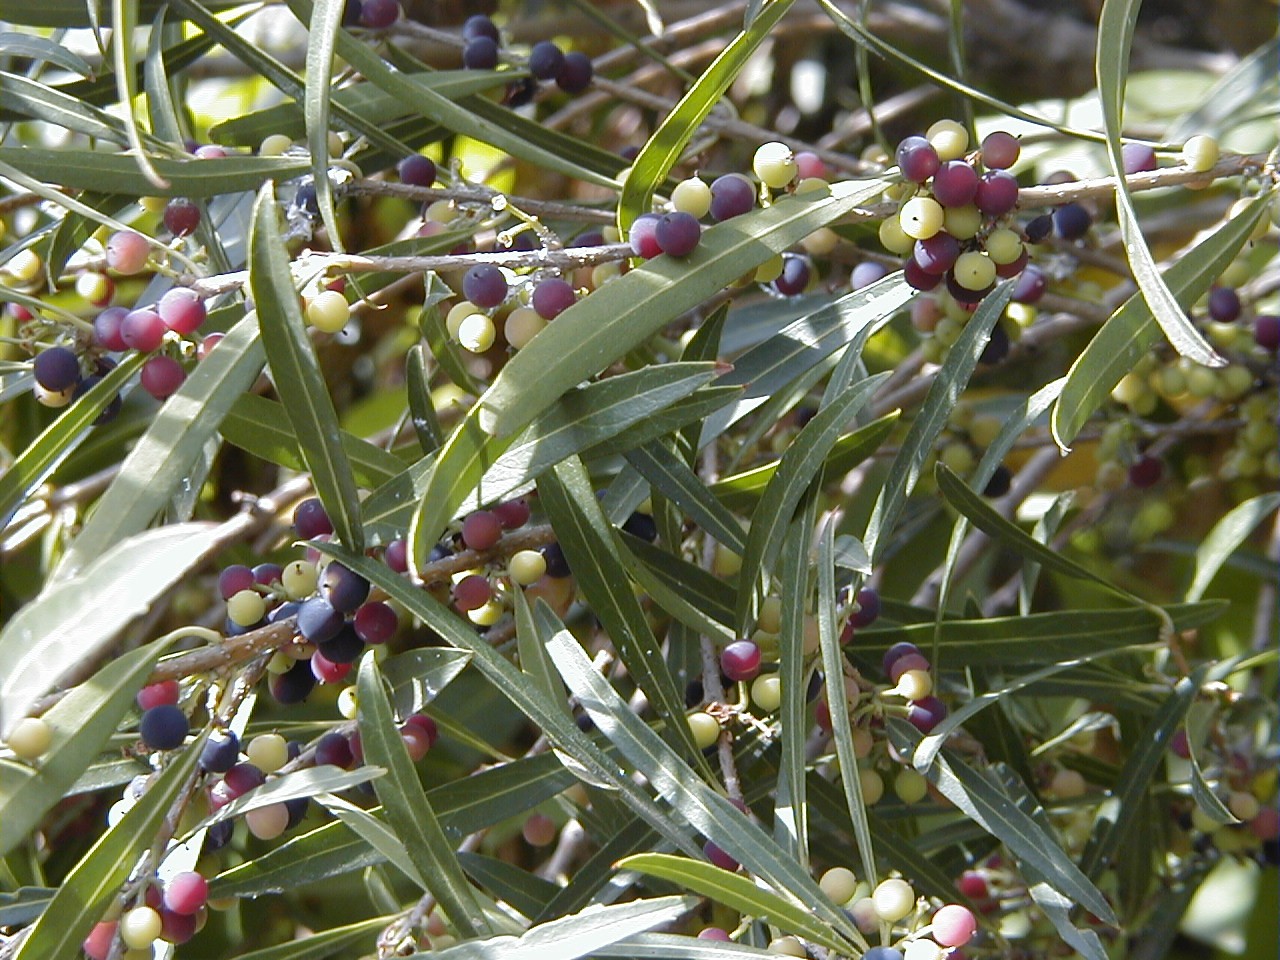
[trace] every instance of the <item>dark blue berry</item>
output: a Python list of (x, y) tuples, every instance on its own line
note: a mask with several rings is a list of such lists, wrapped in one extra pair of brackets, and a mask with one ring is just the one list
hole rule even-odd
[(320, 590), (322, 595), (334, 609), (344, 614), (352, 613), (365, 602), (370, 591), (369, 581), (337, 562), (332, 562), (325, 569), (320, 579)]
[(466, 299), (482, 308), (496, 307), (504, 301), (508, 292), (508, 283), (500, 268), (491, 264), (478, 264), (469, 269), (463, 277), (463, 294)]
[(979, 362), (989, 366), (1000, 362), (1008, 355), (1011, 343), (1007, 333), (998, 323), (992, 331), (988, 342), (980, 355)]
[(300, 604), (297, 615), (297, 631), (309, 642), (319, 644), (327, 641), (336, 636), (343, 626), (343, 615), (324, 597), (312, 597)]
[(301, 660), (283, 674), (274, 674), (270, 676), (268, 684), (271, 695), (280, 703), (286, 705), (299, 703), (306, 699), (316, 684), (309, 661)]
[(499, 48), (497, 42), (487, 37), (478, 37), (468, 42), (463, 51), (463, 65), (469, 69), (487, 70), (495, 68), (499, 61)]
[(205, 834), (202, 851), (208, 853), (216, 852), (230, 842), (234, 828), (234, 822), (228, 819), (216, 822), (209, 827)]
[(559, 543), (552, 543), (543, 547), (541, 551), (546, 562), (546, 575), (555, 578), (563, 578), (571, 575), (569, 564)]
[(462, 36), (464, 40), (470, 41), (480, 37), (486, 37), (496, 42), (499, 38), (499, 31), (495, 24), (487, 15), (477, 14), (468, 18), (464, 23), (462, 29)]
[(281, 604), (269, 612), (266, 618), (268, 623), (275, 623), (296, 615), (300, 609), (301, 603), (294, 601), (288, 601)]
[(550, 41), (540, 41), (534, 45), (531, 50), (528, 62), (528, 69), (533, 76), (541, 80), (553, 80), (562, 68), (564, 64), (565, 56), (562, 50), (554, 43)]
[(1044, 214), (1034, 218), (1027, 223), (1024, 229), (1024, 234), (1027, 241), (1034, 244), (1042, 241), (1053, 232), (1054, 226), (1053, 216), (1049, 214)]
[(811, 276), (811, 270), (807, 258), (794, 254), (784, 254), (782, 273), (772, 283), (777, 292), (786, 296), (794, 296), (803, 292), (809, 283)]
[(651, 542), (655, 541), (657, 536), (657, 523), (651, 515), (639, 512), (633, 512), (622, 525), (623, 530), (641, 539)]
[(51, 392), (61, 392), (75, 385), (80, 380), (81, 375), (78, 358), (73, 351), (64, 347), (56, 346), (44, 350), (35, 357), (33, 364), (34, 377), (41, 387)]
[(331, 663), (340, 664), (352, 663), (358, 659), (365, 648), (364, 641), (359, 637), (351, 623), (344, 623), (340, 630), (332, 639), (316, 644), (318, 652)]
[(437, 177), (437, 166), (431, 158), (418, 154), (414, 154), (401, 161), (397, 168), (399, 179), (405, 184), (426, 187), (430, 187), (435, 181)]
[(686, 256), (696, 248), (700, 239), (701, 228), (696, 218), (685, 212), (678, 211), (660, 216), (655, 228), (655, 238), (660, 249), (669, 256), (680, 257)]
[(224, 773), (237, 763), (240, 750), (239, 738), (232, 730), (215, 732), (204, 744), (199, 761), (200, 768), (206, 772)]
[(332, 765), (345, 769), (351, 765), (354, 760), (349, 742), (344, 735), (334, 732), (330, 732), (321, 737), (315, 748), (315, 764), (320, 765)]
[(1012, 473), (1005, 465), (1001, 464), (995, 470), (983, 491), (983, 496), (994, 499), (1002, 497), (1008, 493), (1011, 486)]
[(564, 61), (555, 78), (556, 85), (562, 90), (567, 93), (573, 94), (581, 92), (589, 86), (593, 77), (593, 66), (589, 57), (578, 51), (573, 51), (565, 54)]
[(1085, 236), (1092, 224), (1092, 218), (1087, 209), (1079, 203), (1066, 203), (1054, 211), (1053, 215), (1054, 227), (1058, 236), (1066, 240), (1075, 240)]
[(308, 811), (309, 805), (309, 797), (297, 797), (284, 801), (284, 803), (289, 814), (286, 829), (291, 829), (297, 826), (305, 817)]
[(190, 730), (188, 718), (177, 705), (163, 704), (148, 709), (143, 714), (138, 728), (142, 740), (151, 750), (172, 750), (181, 746)]

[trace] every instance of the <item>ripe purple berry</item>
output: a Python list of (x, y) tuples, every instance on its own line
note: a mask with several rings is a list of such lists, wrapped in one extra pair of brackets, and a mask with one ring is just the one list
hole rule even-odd
[(320, 597), (313, 597), (303, 602), (297, 612), (297, 629), (304, 639), (313, 643), (322, 643), (336, 636), (343, 624), (343, 615), (331, 605), (327, 599)]
[(145, 711), (142, 716), (139, 727), (139, 732), (142, 740), (151, 750), (172, 750), (181, 746), (189, 731), (189, 722), (184, 712), (177, 705), (162, 704)]
[(319, 588), (322, 595), (336, 611), (345, 614), (354, 612), (367, 598), (371, 587), (367, 580), (337, 561), (328, 564), (320, 578)]
[(865, 261), (856, 265), (850, 273), (850, 285), (852, 290), (857, 290), (867, 286), (887, 276), (889, 271), (884, 265), (873, 261)]
[(593, 77), (593, 66), (589, 56), (576, 50), (565, 54), (563, 63), (555, 78), (556, 85), (566, 93), (575, 94), (583, 91), (589, 86)]
[(960, 242), (946, 232), (940, 232), (925, 240), (916, 240), (911, 258), (925, 273), (941, 276), (954, 266), (961, 253)]
[(1255, 317), (1254, 324), (1254, 340), (1257, 345), (1268, 352), (1274, 353), (1280, 350), (1280, 316), (1267, 314)]
[(715, 221), (720, 222), (745, 213), (753, 208), (755, 201), (755, 188), (747, 178), (739, 174), (726, 174), (713, 181), (710, 187), (711, 193), (710, 215)]
[(173, 198), (166, 206), (163, 213), (163, 221), (166, 228), (176, 237), (185, 237), (194, 232), (199, 225), (201, 218), (200, 208), (191, 200), (186, 198)]
[(910, 181), (917, 183), (923, 183), (939, 169), (940, 162), (936, 149), (924, 136), (910, 136), (901, 141), (896, 150), (896, 161), (904, 177)]
[(225, 601), (243, 591), (252, 589), (255, 582), (252, 570), (247, 566), (236, 564), (223, 569), (219, 576), (218, 585), (220, 598)]
[(1006, 169), (1014, 165), (1019, 157), (1020, 149), (1020, 142), (1016, 137), (1004, 131), (995, 131), (984, 138), (981, 147), (982, 162), (988, 169)]
[(1015, 177), (1003, 170), (989, 171), (980, 178), (974, 198), (975, 205), (984, 214), (990, 217), (1000, 217), (1013, 210), (1018, 201), (1018, 185)]
[(495, 24), (487, 15), (477, 14), (467, 18), (462, 27), (462, 38), (469, 41), (479, 37), (486, 37), (496, 42), (499, 38), (499, 32)]
[(497, 42), (488, 37), (478, 37), (467, 42), (463, 52), (463, 65), (469, 69), (489, 70), (495, 68), (499, 61), (499, 48)]
[(1092, 218), (1088, 211), (1080, 204), (1072, 202), (1065, 204), (1054, 211), (1053, 216), (1055, 232), (1064, 240), (1075, 240), (1084, 236), (1088, 231), (1092, 223)]
[(881, 608), (879, 593), (873, 588), (865, 587), (859, 590), (855, 598), (859, 608), (855, 613), (851, 614), (850, 621), (855, 628), (860, 628), (868, 626), (878, 619)]
[(674, 257), (685, 257), (696, 248), (700, 239), (701, 228), (697, 220), (691, 214), (678, 211), (661, 216), (655, 227), (655, 239), (662, 252)]
[(1222, 323), (1229, 323), (1235, 321), (1240, 315), (1242, 307), (1239, 296), (1234, 288), (1222, 286), (1213, 286), (1210, 291), (1208, 298), (1208, 313), (1213, 320)]
[(562, 278), (550, 278), (539, 282), (532, 292), (531, 305), (541, 318), (551, 321), (576, 301), (576, 294), (572, 285)]
[(974, 168), (962, 160), (952, 160), (942, 164), (934, 175), (933, 192), (934, 198), (945, 207), (963, 207), (973, 202), (979, 186), (979, 178)]
[(360, 7), (359, 20), (361, 26), (371, 29), (385, 29), (395, 23), (400, 14), (400, 8), (398, 0), (362, 0)]
[(398, 618), (393, 608), (386, 603), (378, 602), (364, 603), (356, 612), (353, 621), (354, 630), (362, 641), (369, 644), (382, 644), (394, 634), (398, 626)]
[(463, 279), (463, 295), (470, 302), (482, 308), (496, 307), (505, 300), (508, 290), (507, 280), (499, 267), (489, 264), (477, 264), (467, 271)]
[(540, 80), (554, 80), (564, 66), (565, 56), (562, 50), (554, 43), (550, 41), (540, 41), (532, 47), (528, 62), (528, 69), (533, 76)]
[(1133, 174), (1156, 169), (1157, 161), (1154, 149), (1150, 145), (1139, 143), (1127, 143), (1122, 146), (1122, 166), (1125, 174)]
[(1163, 474), (1163, 463), (1158, 457), (1143, 455), (1130, 465), (1128, 473), (1130, 483), (1135, 487), (1142, 489), (1150, 488), (1159, 482)]
[(296, 508), (293, 517), (293, 526), (299, 537), (305, 540), (310, 540), (325, 534), (333, 533), (332, 524), (322, 504), (318, 498), (309, 498), (300, 502)]
[(167, 328), (157, 313), (148, 309), (135, 309), (127, 314), (123, 319), (120, 326), (120, 337), (127, 347), (146, 353), (157, 349), (161, 344)]
[(437, 166), (431, 158), (418, 154), (414, 154), (400, 161), (397, 168), (397, 173), (402, 183), (415, 186), (430, 187), (435, 181), (437, 177)]
[(363, 652), (365, 645), (350, 623), (344, 623), (335, 636), (328, 640), (316, 644), (318, 653), (332, 664), (350, 664), (356, 661)]
[(785, 296), (794, 296), (803, 292), (808, 285), (812, 274), (809, 262), (805, 257), (789, 253), (783, 255), (783, 268), (781, 273), (773, 282), (774, 289), (779, 293)]
[(129, 312), (125, 307), (108, 307), (94, 318), (94, 337), (97, 344), (107, 350), (119, 352), (128, 349), (128, 345), (124, 341), (121, 335), (121, 326), (124, 318)]
[(752, 640), (738, 640), (727, 645), (720, 655), (720, 668), (731, 681), (749, 681), (759, 674), (761, 662), (761, 650)]
[(501, 537), (502, 527), (500, 520), (491, 511), (481, 510), (472, 513), (464, 519), (461, 532), (463, 541), (468, 549), (480, 551), (488, 550), (496, 545)]

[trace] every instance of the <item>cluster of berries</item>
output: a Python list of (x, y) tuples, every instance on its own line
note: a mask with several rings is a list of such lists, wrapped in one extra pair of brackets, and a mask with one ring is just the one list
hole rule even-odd
[(208, 882), (199, 872), (187, 871), (176, 874), (164, 883), (149, 883), (143, 896), (143, 902), (114, 919), (98, 923), (83, 942), (82, 948), (89, 960), (106, 960), (117, 935), (129, 952), (144, 951), (150, 956), (152, 944), (159, 940), (175, 946), (187, 942), (204, 926), (207, 918)]

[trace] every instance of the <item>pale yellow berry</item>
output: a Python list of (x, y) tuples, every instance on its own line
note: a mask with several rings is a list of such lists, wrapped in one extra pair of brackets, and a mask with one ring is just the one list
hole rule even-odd
[[(899, 217), (889, 216), (882, 220), (878, 229), (878, 236), (881, 243), (889, 252), (900, 255), (905, 255), (911, 252), (914, 246), (914, 239), (904, 232)], [(781, 268), (781, 257), (779, 257), (779, 271)]]
[(464, 319), (471, 315), (482, 312), (479, 307), (467, 300), (463, 300), (450, 308), (445, 319), (446, 330), (452, 339), (457, 340), (459, 327)]
[(899, 214), (899, 221), (903, 233), (916, 240), (923, 240), (934, 236), (943, 228), (945, 215), (943, 207), (931, 197), (918, 196), (906, 201)]
[(781, 626), (781, 598), (777, 596), (768, 596), (762, 601), (757, 620), (757, 627), (769, 633), (779, 633)]
[(265, 614), (266, 610), (265, 599), (253, 589), (247, 589), (238, 592), (226, 601), (227, 616), (237, 625), (243, 627), (249, 627), (260, 621)]
[(346, 686), (339, 694), (337, 701), (337, 708), (341, 716), (349, 720), (355, 720), (358, 714), (358, 694), (355, 686)]
[(327, 149), (330, 157), (338, 157), (342, 156), (344, 149), (344, 142), (342, 137), (337, 131), (329, 131), (327, 135)]
[(276, 772), (288, 762), (288, 746), (284, 736), (274, 733), (257, 736), (247, 745), (246, 752), (248, 760), (264, 772), (268, 774)]
[(848, 902), (856, 893), (858, 884), (855, 875), (848, 869), (844, 867), (835, 867), (826, 871), (819, 880), (819, 885), (825, 894), (837, 905), (842, 905)]
[(512, 555), (508, 563), (508, 572), (513, 582), (521, 586), (528, 586), (540, 579), (546, 572), (546, 559), (538, 550), (521, 550)]
[(268, 661), (266, 669), (270, 673), (274, 675), (280, 675), (286, 673), (293, 668), (296, 662), (293, 658), (283, 651), (277, 650)]
[(909, 670), (901, 674), (895, 692), (909, 700), (918, 700), (928, 696), (933, 690), (932, 678), (927, 670)]
[(1207, 135), (1196, 135), (1191, 137), (1186, 141), (1182, 150), (1182, 158), (1185, 165), (1194, 171), (1203, 172), (1210, 170), (1218, 161), (1220, 154), (1220, 149), (1217, 140)]
[(344, 295), (336, 290), (327, 290), (320, 293), (309, 302), (306, 309), (306, 318), (311, 325), (322, 332), (337, 333), (346, 326), (350, 315), (350, 307)]
[(772, 939), (767, 948), (767, 952), (778, 955), (803, 958), (809, 956), (802, 943), (795, 936), (785, 936)]
[(983, 217), (979, 210), (973, 204), (962, 207), (947, 208), (944, 215), (944, 227), (947, 233), (961, 240), (974, 238), (982, 227)]
[(679, 182), (672, 192), (671, 199), (672, 205), (675, 210), (688, 213), (696, 218), (702, 218), (710, 211), (711, 191), (709, 185), (699, 178), (693, 177)]
[(858, 774), (864, 804), (868, 806), (873, 806), (884, 796), (884, 781), (876, 771), (869, 769), (861, 769)]
[(1009, 264), (1017, 261), (1024, 251), (1023, 243), (1018, 233), (1007, 228), (998, 228), (989, 234), (985, 243), (985, 248), (988, 255), (993, 262), (1000, 265)]
[(118, 932), (121, 939), (127, 947), (137, 950), (148, 949), (162, 932), (162, 920), (159, 912), (147, 905), (130, 910), (120, 918)]
[(92, 303), (96, 303), (105, 299), (110, 289), (110, 279), (104, 274), (87, 270), (76, 277), (75, 288), (77, 294), (84, 299)]
[(468, 619), (476, 625), (486, 627), (491, 626), (501, 619), (505, 611), (503, 604), (498, 599), (491, 599), (484, 604), (466, 612)]
[[(1242, 197), (1233, 203), (1228, 212), (1227, 219), (1232, 220), (1243, 214), (1254, 201), (1254, 197)], [(1265, 217), (1260, 217), (1250, 235), (1250, 240), (1257, 240), (1265, 236), (1269, 228), (1269, 220)]]
[(1087, 786), (1085, 779), (1078, 771), (1067, 769), (1061, 769), (1055, 773), (1049, 786), (1049, 792), (1054, 796), (1060, 799), (1071, 799), (1081, 796), (1086, 792)]
[(781, 680), (776, 674), (758, 676), (752, 683), (750, 691), (752, 701), (766, 713), (771, 713), (780, 706), (781, 698)]
[(51, 391), (36, 383), (33, 388), (33, 394), (38, 403), (49, 408), (61, 408), (70, 404), (74, 398), (76, 386), (72, 386), (62, 391)]
[(926, 797), (928, 792), (928, 781), (923, 775), (911, 768), (905, 768), (899, 772), (894, 781), (894, 792), (902, 802), (909, 804), (918, 803)]
[(758, 266), (754, 271), (753, 278), (757, 283), (767, 283), (771, 282), (781, 275), (784, 264), (784, 260), (781, 254), (776, 254)]
[(902, 879), (892, 878), (880, 883), (871, 894), (876, 913), (880, 919), (891, 923), (905, 918), (915, 908), (915, 893), (911, 885)]
[(290, 149), (293, 143), (292, 139), (284, 134), (272, 134), (264, 138), (259, 147), (259, 156), (268, 157), (282, 156)]
[(965, 289), (973, 291), (983, 290), (996, 280), (996, 265), (986, 254), (976, 251), (970, 251), (960, 255), (952, 269), (956, 282)]
[(926, 137), (937, 153), (940, 161), (956, 160), (962, 158), (969, 147), (969, 135), (964, 126), (954, 120), (944, 119), (936, 122), (927, 129)]
[(438, 200), (428, 206), (424, 214), (424, 220), (447, 224), (456, 219), (458, 215), (457, 210), (450, 200)]
[(1250, 793), (1242, 791), (1235, 791), (1230, 794), (1227, 805), (1231, 813), (1240, 820), (1246, 822), (1250, 821), (1257, 817), (1260, 810), (1260, 805), (1257, 799)]
[(496, 337), (496, 331), (492, 320), (486, 315), (482, 313), (474, 313), (463, 318), (458, 327), (457, 339), (460, 345), (468, 351), (476, 354), (483, 353), (492, 347)]
[(19, 284), (28, 284), (34, 282), (39, 276), (43, 267), (43, 263), (40, 257), (34, 250), (27, 249), (20, 251), (8, 260), (0, 269), (11, 277)]
[(546, 326), (547, 322), (532, 307), (516, 307), (508, 316), (504, 325), (504, 335), (508, 343), (515, 349), (520, 349), (527, 345), (530, 340)]
[(287, 827), (290, 813), (284, 803), (276, 803), (248, 811), (244, 817), (249, 832), (255, 837), (262, 840), (271, 840), (281, 835)]
[(27, 760), (34, 760), (46, 753), (52, 744), (53, 738), (53, 730), (42, 718), (28, 717), (19, 721), (14, 727), (7, 740), (7, 745), (17, 757)]
[(315, 564), (300, 560), (295, 560), (284, 566), (282, 574), (282, 584), (289, 599), (295, 601), (299, 601), (310, 596), (315, 592), (318, 581), (318, 574)]
[(808, 253), (815, 256), (825, 256), (831, 253), (839, 243), (840, 237), (835, 231), (826, 227), (822, 227), (806, 236), (801, 242), (802, 248)]
[(780, 189), (790, 184), (797, 174), (797, 166), (792, 149), (783, 143), (775, 141), (760, 145), (753, 158), (753, 170), (762, 183), (773, 189)]
[(715, 718), (704, 712), (695, 712), (687, 716), (687, 722), (695, 743), (699, 749), (704, 750), (714, 745), (718, 740), (720, 733), (720, 726)]

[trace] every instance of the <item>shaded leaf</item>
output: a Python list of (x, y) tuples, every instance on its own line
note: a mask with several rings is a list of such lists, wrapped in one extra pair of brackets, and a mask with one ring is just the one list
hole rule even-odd
[(1196, 550), (1194, 571), (1191, 582), (1186, 591), (1186, 601), (1193, 602), (1199, 600), (1227, 559), (1249, 536), (1261, 521), (1280, 507), (1280, 493), (1270, 493), (1257, 496), (1236, 506), (1221, 518), (1217, 522)]
[(361, 943), (371, 945), (377, 934), (392, 923), (396, 917), (382, 916), (327, 930), (274, 946), (241, 954), (238, 960), (318, 960)]

